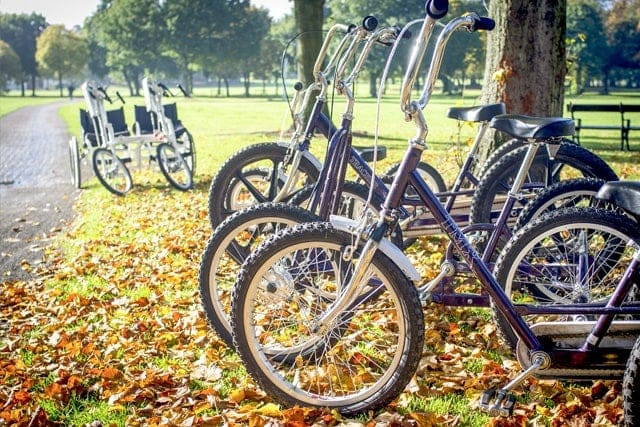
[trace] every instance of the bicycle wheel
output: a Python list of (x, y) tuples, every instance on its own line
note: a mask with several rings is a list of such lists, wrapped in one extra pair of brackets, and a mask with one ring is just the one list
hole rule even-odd
[[(541, 216), (517, 232), (511, 239), (499, 257), (494, 272), (506, 295), (515, 303), (543, 305), (604, 302), (610, 297), (632, 259), (634, 250), (628, 243), (633, 240), (640, 245), (640, 226), (627, 217), (615, 212), (592, 208), (567, 208)], [(499, 331), (507, 343), (514, 349), (518, 339), (503, 314), (493, 307), (494, 318)], [(524, 317), (526, 322), (532, 324), (542, 321), (587, 320), (585, 316), (571, 316), (530, 315)], [(633, 301), (637, 298), (630, 293)]]
[(478, 173), (478, 179), (481, 179), (488, 170), (495, 164), (505, 155), (510, 152), (525, 145), (525, 141), (518, 139), (513, 138), (508, 140), (499, 146), (492, 152), (489, 155), (483, 164)]
[(183, 191), (187, 191), (193, 187), (193, 177), (187, 162), (180, 151), (171, 144), (163, 142), (157, 146), (157, 154), (156, 159), (162, 173), (170, 184), (177, 189)]
[[(437, 170), (432, 166), (425, 162), (420, 162), (416, 168), (422, 178), (432, 191), (436, 193), (442, 192), (446, 192), (447, 188), (443, 178)], [(387, 184), (391, 184), (393, 178), (397, 172), (400, 164), (398, 163), (391, 166), (384, 174), (382, 179)], [(418, 196), (414, 188), (409, 185), (406, 191), (406, 196)]]
[[(279, 204), (266, 203), (251, 206), (246, 209), (236, 212), (220, 224), (212, 234), (201, 260), (199, 278), (201, 301), (210, 323), (219, 336), (229, 347), (233, 348), (229, 318), (231, 289), (236, 279), (242, 263), (255, 248), (272, 234), (285, 227), (307, 222), (320, 222), (319, 217), (300, 207), (290, 204)], [(347, 181), (344, 186), (341, 204), (337, 214), (357, 219), (361, 213), (368, 194), (365, 186)], [(403, 235), (399, 232), (394, 234), (394, 244), (401, 244)], [(381, 203), (380, 199), (374, 198), (372, 209), (376, 202)]]
[(313, 333), (314, 325), (350, 278), (356, 260), (347, 261), (342, 257), (345, 246), (352, 244), (352, 235), (334, 229), (327, 223), (302, 224), (286, 230), (255, 251), (244, 264), (233, 292), (231, 322), (236, 347), (248, 371), (268, 395), (287, 405), (327, 407), (349, 414), (382, 407), (399, 394), (415, 372), (422, 350), (424, 330), (423, 317), (416, 289), (396, 265), (379, 251), (375, 254), (356, 302), (331, 324)]
[[(585, 177), (597, 178), (609, 181), (618, 179), (612, 169), (600, 158), (586, 149), (569, 142), (563, 142), (553, 160), (549, 158), (546, 147), (541, 146), (536, 155), (521, 192), (525, 197), (518, 200), (514, 206), (514, 213), (521, 211), (528, 199), (543, 188), (556, 182), (572, 178)], [(502, 208), (504, 198), (510, 189), (526, 154), (527, 147), (522, 147), (514, 150), (504, 156), (485, 173), (475, 190), (470, 207), (470, 223), (487, 223), (495, 221), (496, 217), (492, 217), (492, 211), (497, 212)], [(548, 171), (551, 176), (551, 182), (547, 182)]]
[(242, 263), (257, 246), (273, 234), (286, 227), (305, 222), (318, 221), (318, 217), (299, 207), (285, 204), (266, 203), (251, 206), (244, 210), (236, 212), (224, 220), (213, 233), (206, 247), (201, 259), (199, 273), (199, 283), (201, 302), (210, 324), (218, 335), (228, 347), (233, 348), (233, 344), (229, 319), (231, 292)]
[(194, 142), (191, 134), (185, 129), (181, 135), (176, 141), (177, 145), (182, 156), (185, 160), (188, 166), (192, 176), (195, 176), (196, 166), (196, 150)]
[(638, 337), (633, 347), (627, 363), (622, 385), (623, 403), (625, 426), (631, 427), (640, 425), (640, 337)]
[[(288, 151), (288, 147), (273, 143), (262, 143), (249, 146), (229, 158), (218, 171), (211, 184), (208, 197), (209, 219), (213, 229), (236, 210), (229, 203), (229, 194), (240, 191), (250, 196), (243, 204), (243, 208), (250, 204), (262, 203), (273, 200), (277, 193), (279, 183), (284, 181), (284, 176), (278, 173), (281, 165)], [(318, 168), (304, 156), (300, 162), (298, 188), (316, 181), (319, 174)], [(244, 173), (261, 169), (268, 172), (267, 179), (257, 184), (246, 178)]]
[(588, 207), (586, 206), (599, 207), (605, 209), (615, 209), (614, 205), (594, 198), (600, 188), (606, 181), (590, 178), (579, 178), (558, 182), (542, 190), (531, 200), (526, 205), (519, 215), (513, 230), (518, 230), (535, 218), (545, 213), (568, 207)]
[(72, 137), (69, 141), (69, 150), (70, 170), (71, 174), (72, 184), (75, 188), (81, 189), (81, 173), (80, 156), (79, 152), (78, 143), (75, 137)]
[(106, 189), (116, 195), (123, 196), (132, 188), (132, 180), (129, 171), (122, 161), (110, 150), (105, 148), (97, 148), (93, 153), (92, 160), (92, 164), (94, 172), (98, 179)]

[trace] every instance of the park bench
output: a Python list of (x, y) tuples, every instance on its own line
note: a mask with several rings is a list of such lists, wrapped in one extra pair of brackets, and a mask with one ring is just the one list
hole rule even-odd
[[(630, 152), (629, 141), (629, 134), (632, 130), (636, 131), (640, 130), (640, 126), (632, 126), (629, 118), (625, 119), (625, 113), (634, 112), (640, 112), (640, 105), (606, 104), (578, 104), (569, 103), (567, 107), (572, 119), (575, 123), (575, 131), (574, 140), (579, 143), (580, 141), (580, 130), (585, 129), (619, 130), (620, 134), (621, 150), (624, 150), (624, 145)], [(620, 125), (591, 124), (583, 124), (581, 118), (575, 118), (575, 112), (601, 112), (618, 113), (620, 116)]]

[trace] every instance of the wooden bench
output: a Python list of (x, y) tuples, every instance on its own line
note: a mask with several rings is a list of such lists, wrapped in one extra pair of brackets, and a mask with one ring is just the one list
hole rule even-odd
[[(624, 150), (624, 145), (630, 152), (629, 141), (629, 134), (632, 130), (636, 131), (640, 130), (640, 126), (632, 126), (629, 118), (625, 119), (625, 113), (634, 112), (640, 112), (640, 105), (606, 104), (578, 104), (568, 103), (567, 110), (571, 113), (571, 117), (575, 123), (575, 134), (574, 139), (578, 144), (580, 141), (580, 130), (585, 129), (619, 130), (620, 134), (621, 150)], [(620, 114), (620, 125), (615, 125), (583, 124), (581, 118), (575, 118), (575, 112), (614, 112)]]

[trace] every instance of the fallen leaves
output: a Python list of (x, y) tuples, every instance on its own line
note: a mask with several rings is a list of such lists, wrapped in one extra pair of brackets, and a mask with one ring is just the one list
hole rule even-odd
[[(273, 426), (394, 425), (398, 426), (473, 425), (519, 426), (536, 419), (543, 424), (576, 425), (582, 423), (617, 424), (621, 418), (619, 385), (614, 382), (601, 382), (584, 388), (553, 381), (528, 380), (522, 387), (515, 417), (505, 420), (484, 418), (472, 404), (483, 390), (503, 384), (519, 372), (519, 367), (499, 341), (487, 310), (428, 308), (425, 312), (425, 344), (418, 371), (403, 394), (387, 408), (352, 419), (343, 419), (338, 412), (320, 409), (282, 407), (256, 387), (235, 354), (222, 344), (209, 327), (201, 310), (196, 288), (199, 258), (210, 232), (206, 211), (206, 191), (174, 193), (162, 185), (134, 191), (124, 199), (114, 198), (102, 191), (90, 192), (78, 207), (84, 217), (58, 243), (58, 249), (46, 249), (49, 269), (32, 282), (4, 282), (0, 303), (0, 423), (33, 426), (51, 423), (74, 424), (74, 406), (89, 408), (104, 404), (108, 410), (98, 417), (106, 425), (230, 425)], [(409, 250), (425, 278), (435, 277), (447, 241), (429, 236)]]

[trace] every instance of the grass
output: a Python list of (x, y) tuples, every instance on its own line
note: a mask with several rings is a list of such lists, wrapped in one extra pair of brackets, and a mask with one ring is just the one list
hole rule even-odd
[[(144, 255), (158, 258), (175, 231), (170, 227), (159, 228), (156, 224), (169, 224), (182, 221), (206, 222), (206, 198), (209, 183), (219, 166), (231, 155), (249, 144), (277, 139), (287, 106), (278, 98), (260, 97), (251, 98), (197, 97), (189, 99), (177, 98), (180, 117), (193, 135), (197, 145), (198, 165), (195, 190), (187, 194), (168, 190), (159, 172), (134, 176), (134, 190), (124, 198), (113, 197), (96, 180), (86, 175), (79, 209), (82, 214), (73, 224), (73, 233), (59, 243), (67, 260), (92, 258), (97, 263), (113, 261), (109, 256), (119, 252), (118, 262), (127, 261), (127, 250), (141, 251), (144, 246), (150, 248)], [(47, 286), (61, 289), (60, 299), (72, 294), (108, 301), (125, 296), (132, 300), (154, 297), (154, 289), (161, 289), (161, 304), (171, 305), (174, 301), (196, 301), (195, 281), (182, 278), (148, 285), (131, 277), (126, 285), (122, 279), (128, 265), (114, 266), (113, 277), (105, 278), (86, 272), (76, 274), (82, 278), (50, 279)], [(479, 92), (468, 92), (465, 98), (435, 95), (426, 113), (431, 126), (423, 159), (437, 166), (448, 182), (452, 182), (458, 167), (453, 150), (460, 139), (463, 150), (468, 149), (468, 139), (474, 135), (474, 128), (466, 125), (459, 128), (455, 121), (445, 118), (447, 109), (453, 105), (474, 105)], [(66, 406), (60, 407), (57, 402), (46, 400), (39, 402), (52, 420), (67, 425), (81, 425), (98, 419), (105, 425), (124, 425), (131, 408), (117, 406), (112, 407), (90, 395), (82, 396), (74, 395)], [(398, 96), (390, 91), (381, 104), (380, 143), (388, 147), (388, 158), (383, 161), (381, 169), (400, 159), (406, 147), (406, 140), (414, 135), (414, 126), (404, 121), (398, 105)], [(461, 425), (478, 426), (485, 424), (489, 418), (475, 410), (469, 410), (470, 400), (454, 392), (441, 396), (409, 396), (407, 403), (398, 409), (403, 413), (420, 412), (459, 415)], [(638, 152), (620, 152), (616, 136), (599, 130), (583, 136), (583, 145), (596, 151), (619, 173), (629, 166), (640, 163)], [(356, 102), (354, 128), (356, 133), (353, 145), (367, 145), (373, 142), (376, 108), (374, 100), (365, 97)], [(225, 398), (247, 380), (247, 372), (234, 360), (233, 367), (224, 369), (222, 377), (213, 384), (220, 397)], [(72, 134), (82, 137), (77, 110), (85, 105), (79, 101), (61, 106), (60, 113)], [(567, 102), (627, 102), (640, 103), (640, 94), (619, 96), (592, 96), (568, 98)], [(200, 217), (184, 218), (179, 210), (165, 212), (166, 206), (178, 206), (188, 198), (201, 203)], [(200, 254), (186, 251), (165, 255), (169, 266), (194, 266)], [(178, 368), (183, 360), (169, 356), (159, 356), (146, 359), (144, 365), (169, 370)], [(109, 326), (115, 330), (131, 320), (126, 308), (113, 310)], [(143, 104), (143, 98), (126, 97), (125, 111), (127, 119), (132, 120), (134, 104)], [(22, 348), (19, 354), (26, 366), (38, 362), (39, 355)], [(321, 159), (326, 143), (320, 138), (315, 138), (312, 144), (312, 152)], [(142, 204), (148, 204), (153, 215), (148, 224), (139, 222)], [(482, 363), (469, 360), (464, 366), (472, 373), (482, 372)], [(27, 340), (48, 333), (40, 327), (34, 327), (23, 339)], [(193, 379), (188, 384), (194, 391), (210, 387), (208, 383)], [(109, 241), (115, 248), (104, 249), (101, 245), (105, 235), (117, 236), (118, 242)], [(167, 349), (183, 345), (167, 331)], [(470, 313), (488, 321), (491, 315), (490, 310), (475, 310)], [(503, 357), (497, 350), (488, 350), (488, 358), (500, 363)], [(33, 386), (43, 390), (56, 378), (45, 378)], [(340, 99), (334, 106), (334, 121), (338, 121), (343, 105)], [(602, 113), (594, 118), (599, 124), (616, 119)], [(627, 178), (640, 178), (638, 168), (629, 167)], [(640, 148), (640, 134), (632, 136), (632, 147)], [(0, 115), (14, 99), (6, 105), (6, 97), (0, 99)], [(115, 361), (126, 357), (121, 349), (113, 355)], [(125, 289), (121, 291), (108, 287), (115, 281)], [(220, 351), (221, 357), (228, 364), (233, 357)], [(122, 219), (126, 226), (113, 225), (113, 218)], [(448, 321), (457, 322), (460, 318), (452, 313)], [(37, 98), (38, 102), (56, 100), (52, 98)], [(640, 119), (631, 116), (633, 122)]]

